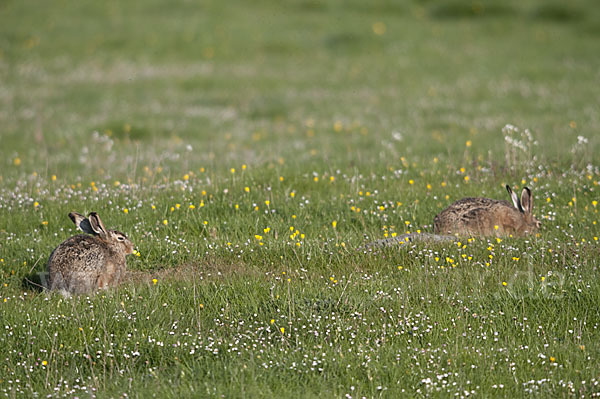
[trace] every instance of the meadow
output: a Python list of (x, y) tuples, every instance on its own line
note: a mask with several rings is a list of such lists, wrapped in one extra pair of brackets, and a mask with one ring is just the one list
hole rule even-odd
[[(376, 0), (138, 1), (120, 2), (7, 0), (0, 3), (0, 394), (5, 397), (441, 397), (600, 397), (599, 158), (600, 10), (590, 1), (406, 1)], [(126, 282), (116, 289), (68, 298), (39, 289), (51, 250), (77, 231), (66, 214), (98, 211), (107, 226), (125, 232), (135, 245)], [(364, 244), (410, 232), (431, 232), (433, 217), (452, 202), (468, 195), (508, 199), (504, 185), (531, 187), (540, 233), (526, 237), (458, 237), (451, 243), (412, 243), (366, 252)]]

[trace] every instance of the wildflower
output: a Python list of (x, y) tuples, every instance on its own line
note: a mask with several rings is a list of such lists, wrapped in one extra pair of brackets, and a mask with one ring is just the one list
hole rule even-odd
[(123, 211), (125, 214), (128, 214), (129, 210), (128, 212), (128, 208), (124, 208)]
[(250, 192), (250, 189), (247, 185), (244, 189), (245, 192), (248, 193)]
[(504, 280), (502, 283), (503, 286), (507, 286), (507, 284)]
[(291, 198), (294, 198), (295, 197), (295, 193), (293, 190), (290, 194)]
[(378, 36), (381, 36), (385, 34), (387, 29), (386, 25), (384, 22), (378, 21), (379, 22), (375, 22), (372, 26), (372, 32)]
[(56, 181), (57, 177), (56, 175), (52, 175), (51, 178), (52, 181)]
[(21, 163), (21, 159), (17, 157), (17, 159), (16, 157), (13, 161), (13, 163), (15, 166), (19, 166)]
[(470, 179), (468, 175), (464, 177), (464, 181), (467, 183), (468, 183)]
[(42, 363), (43, 366), (45, 366), (49, 363), (45, 360), (43, 360)]
[(414, 182), (411, 178), (409, 181), (410, 186), (411, 185), (415, 184), (414, 183)]
[(187, 181), (188, 179), (189, 181), (189, 174), (185, 174), (183, 177), (183, 179)]
[(247, 165), (245, 164), (242, 165), (242, 170), (246, 170), (247, 169)]
[(189, 209), (193, 210), (194, 208), (195, 210), (195, 205), (191, 204), (189, 205)]
[(154, 278), (152, 279), (153, 285), (156, 285), (158, 281), (156, 278)]
[(337, 223), (337, 221), (333, 220), (335, 221), (332, 221), (332, 226), (335, 230)]
[(282, 327), (280, 329), (281, 334), (284, 334), (285, 333), (285, 329), (286, 328)]
[(263, 229), (264, 233), (269, 233), (270, 231), (270, 227), (267, 227)]
[(176, 209), (180, 209), (180, 206), (182, 206), (178, 203), (175, 204)]
[(116, 188), (117, 187), (121, 184), (120, 181), (116, 180), (115, 180), (113, 184)]
[(39, 202), (35, 201), (37, 202), (34, 202), (33, 206), (34, 204), (34, 207), (38, 207), (39, 206)]
[(163, 222), (164, 225), (167, 225), (168, 224), (168, 220), (166, 219), (164, 219)]
[(470, 147), (471, 147), (472, 143), (472, 141), (471, 140), (467, 140), (465, 144), (467, 148)]
[(267, 207), (270, 205), (270, 201), (268, 200), (267, 201), (266, 199), (265, 204)]
[(257, 235), (254, 236), (256, 240), (260, 241), (261, 240), (264, 238), (262, 236), (257, 234)]
[(231, 168), (230, 170), (231, 174), (234, 174), (235, 172), (235, 168)]
[(270, 324), (274, 324), (275, 320), (273, 319), (271, 319), (270, 322)]

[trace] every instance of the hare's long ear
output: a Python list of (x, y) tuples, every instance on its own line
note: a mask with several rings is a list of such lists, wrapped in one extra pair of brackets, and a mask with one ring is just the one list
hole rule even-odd
[(73, 222), (79, 229), (85, 233), (93, 235), (97, 235), (98, 233), (93, 229), (89, 220), (82, 215), (76, 212), (72, 212), (68, 214), (70, 218)]
[(107, 231), (104, 225), (99, 216), (96, 212), (91, 212), (89, 215), (89, 219), (91, 226), (95, 233), (101, 236), (107, 236)]
[(530, 214), (532, 211), (532, 196), (531, 191), (528, 187), (524, 187), (522, 192), (521, 199), (522, 207), (525, 213)]
[(509, 185), (506, 185), (506, 188), (510, 196), (514, 206), (517, 209), (521, 212), (523, 212), (523, 209), (519, 200), (516, 194), (516, 193), (513, 192)]

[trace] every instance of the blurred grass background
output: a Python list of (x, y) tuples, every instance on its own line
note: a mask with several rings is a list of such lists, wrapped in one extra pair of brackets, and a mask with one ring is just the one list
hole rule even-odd
[(191, 145), (194, 152), (186, 155), (188, 168), (212, 165), (227, 168), (239, 159), (249, 163), (270, 163), (282, 157), (293, 164), (359, 165), (372, 168), (383, 163), (397, 163), (401, 155), (429, 159), (439, 155), (451, 160), (463, 154), (465, 140), (472, 140), (478, 157), (502, 159), (503, 138), (499, 131), (507, 122), (532, 129), (539, 141), (539, 155), (554, 161), (571, 162), (568, 150), (579, 134), (589, 138), (591, 153), (598, 152), (598, 103), (600, 12), (591, 1), (554, 2), (440, 1), (288, 1), (226, 1), (124, 2), (61, 1), (50, 3), (8, 0), (0, 4), (0, 108), (1, 158), (7, 166), (18, 156), (29, 170), (60, 170), (63, 176), (80, 172), (71, 162), (90, 141), (91, 132), (109, 133), (116, 142), (117, 161), (110, 167), (112, 174), (134, 176), (134, 168)]

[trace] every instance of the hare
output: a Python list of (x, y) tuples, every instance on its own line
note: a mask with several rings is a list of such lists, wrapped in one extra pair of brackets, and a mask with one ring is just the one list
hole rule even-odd
[(434, 234), (428, 233), (417, 234), (413, 233), (376, 241), (364, 245), (366, 249), (396, 245), (400, 243), (420, 241), (433, 241), (438, 242), (454, 240), (458, 236), (472, 235), (485, 236), (522, 236), (534, 233), (539, 230), (541, 224), (532, 214), (532, 194), (530, 188), (524, 187), (520, 199), (512, 190), (509, 185), (505, 186), (512, 200), (512, 205), (510, 201), (485, 198), (475, 198), (469, 197), (456, 201), (434, 217)]
[(520, 201), (509, 185), (505, 186), (512, 200), (512, 205), (509, 201), (484, 198), (464, 198), (455, 202), (438, 214), (434, 219), (434, 233), (440, 234), (477, 235), (485, 236), (504, 235), (522, 236), (533, 233), (539, 230), (541, 224), (532, 214), (532, 195), (529, 188), (524, 187), (522, 192)]
[(49, 277), (48, 286), (49, 290), (61, 290), (65, 295), (72, 294), (90, 293), (98, 289), (105, 289), (117, 285), (124, 276), (126, 268), (126, 256), (133, 253), (133, 243), (121, 232), (114, 230), (107, 230), (96, 212), (91, 212), (87, 218), (77, 212), (72, 212), (68, 215), (77, 227), (88, 235), (83, 234), (70, 237), (59, 245), (50, 255), (47, 266)]

